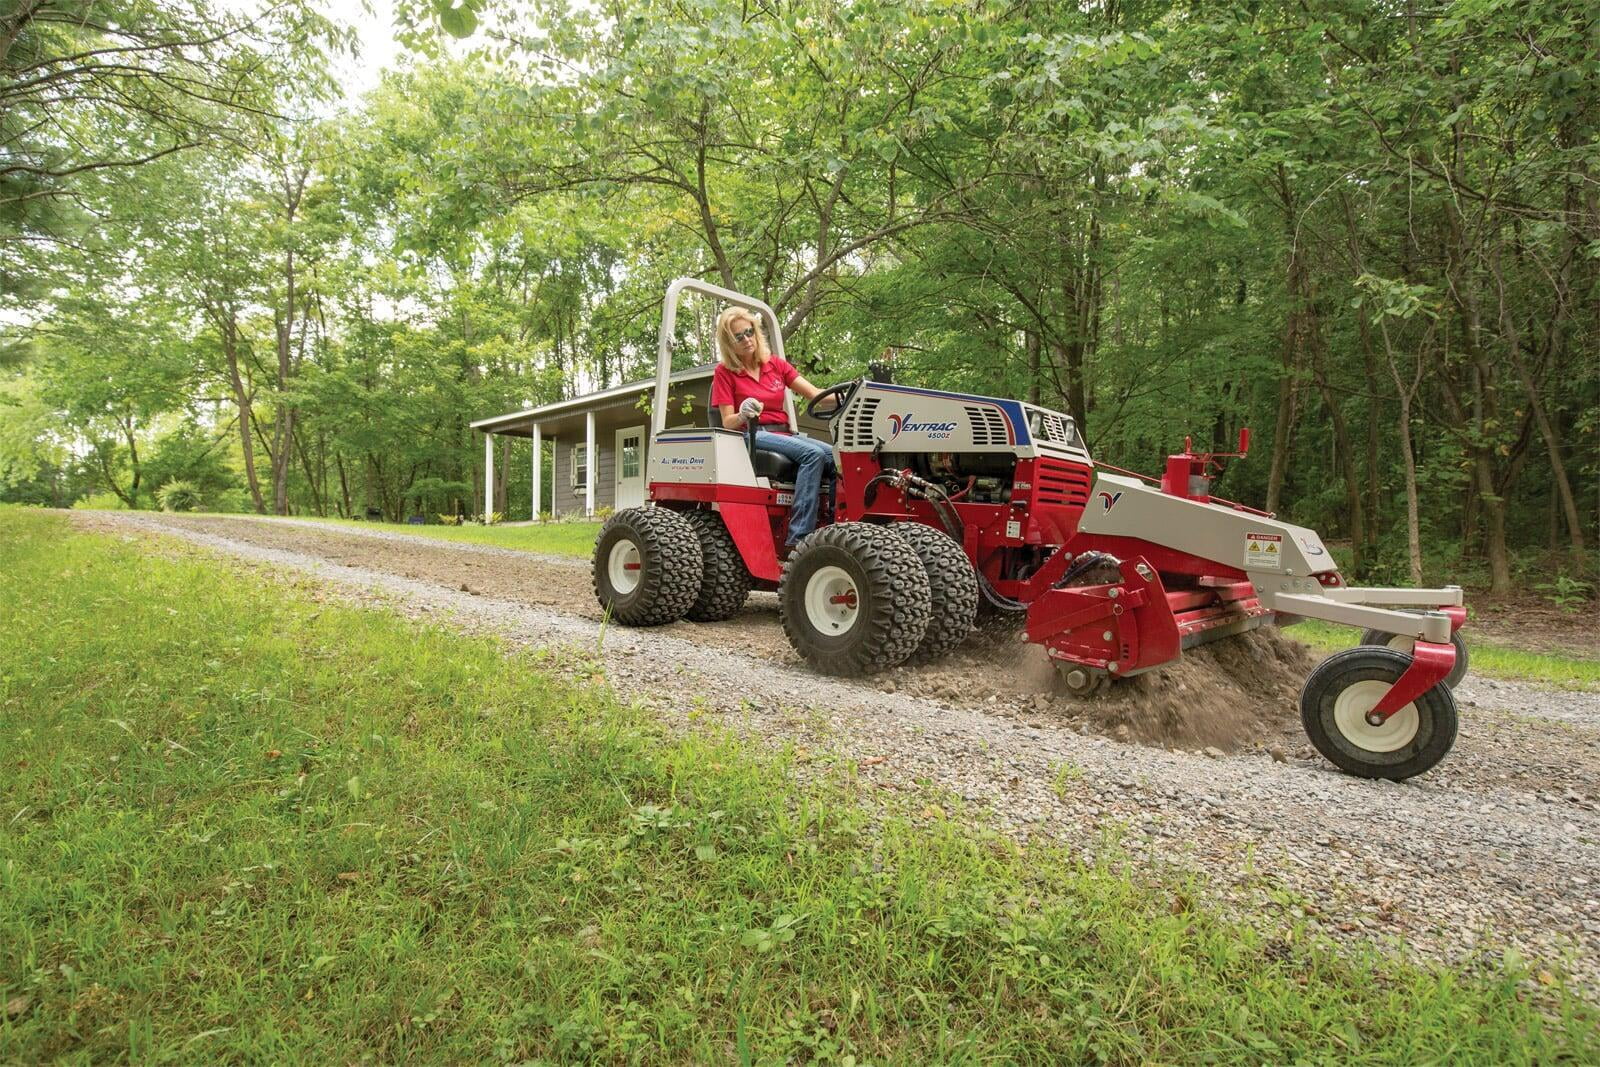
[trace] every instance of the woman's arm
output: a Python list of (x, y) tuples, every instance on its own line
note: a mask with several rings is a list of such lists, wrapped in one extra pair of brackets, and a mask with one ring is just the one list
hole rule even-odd
[(802, 376), (797, 375), (790, 384), (790, 388), (801, 395), (804, 399), (809, 400), (814, 398), (822, 391)]
[(736, 407), (731, 404), (720, 404), (718, 408), (724, 429), (743, 430), (743, 421), (739, 415)]

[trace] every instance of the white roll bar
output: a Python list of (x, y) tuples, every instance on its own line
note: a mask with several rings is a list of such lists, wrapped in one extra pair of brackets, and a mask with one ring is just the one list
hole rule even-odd
[[(713, 284), (686, 277), (674, 280), (668, 287), (665, 296), (658, 342), (657, 374), (652, 415), (652, 435), (665, 429), (670, 384), (672, 347), (678, 301), (681, 293), (687, 290), (715, 297), (757, 311), (766, 321), (772, 354), (785, 359), (781, 328), (775, 313), (765, 302)], [(785, 391), (785, 408), (791, 430), (797, 427), (791, 394)]]

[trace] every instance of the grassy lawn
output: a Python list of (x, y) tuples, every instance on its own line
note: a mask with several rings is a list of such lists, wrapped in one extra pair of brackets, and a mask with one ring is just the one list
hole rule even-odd
[(587, 559), (591, 557), (601, 522), (555, 522), (529, 526), (478, 526), (410, 525), (307, 516), (299, 516), (308, 520), (352, 528), (411, 534), (451, 541), (478, 544)]
[(1296, 926), (1269, 940), (1190, 905), (1197, 887), (1149, 884), (1043, 847), (1024, 850), (951, 822), (871, 826), (847, 776), (802, 787), (791, 763), (716, 734), (666, 737), (650, 714), (616, 702), (602, 685), (560, 681), (549, 660), (377, 611), (323, 603), (311, 584), (289, 591), (247, 574), (220, 581), (218, 562), (142, 555), (139, 544), (70, 533), (61, 519), (0, 507), (0, 826), (0, 1062), (137, 1060), (763, 1062), (1593, 1062), (1600, 1057), (1596, 1012), (1556, 985), (1546, 988), (1515, 971), (1448, 972), (1330, 950)]
[[(1519, 680), (1568, 689), (1600, 689), (1600, 660), (1524, 651), (1484, 641), (1473, 635), (1469, 623), (1462, 631), (1467, 637), (1471, 672), (1488, 676)], [(1360, 637), (1360, 630), (1308, 619), (1283, 631), (1289, 636), (1306, 644), (1317, 652), (1330, 653), (1354, 646)]]

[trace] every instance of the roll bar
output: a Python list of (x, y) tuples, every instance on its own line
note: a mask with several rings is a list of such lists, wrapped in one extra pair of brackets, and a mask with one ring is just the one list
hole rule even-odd
[[(775, 313), (765, 302), (713, 284), (686, 277), (677, 279), (669, 284), (664, 300), (658, 343), (658, 358), (654, 402), (652, 408), (652, 435), (665, 429), (670, 384), (672, 347), (677, 307), (680, 296), (686, 290), (718, 298), (750, 309), (760, 314), (766, 322), (772, 352), (780, 358), (785, 358), (781, 328)], [(785, 410), (791, 430), (797, 427), (792, 395), (785, 390)]]

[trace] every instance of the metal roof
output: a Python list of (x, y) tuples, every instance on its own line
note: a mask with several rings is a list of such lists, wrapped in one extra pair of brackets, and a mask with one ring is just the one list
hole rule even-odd
[[(490, 433), (508, 426), (517, 426), (594, 407), (604, 406), (611, 402), (624, 399), (654, 387), (655, 379), (651, 378), (611, 387), (607, 389), (561, 401), (554, 402), (517, 412), (487, 418), (470, 423), (471, 428)], [(710, 378), (715, 368), (716, 364), (705, 364), (671, 373), (669, 383), (673, 385)]]

